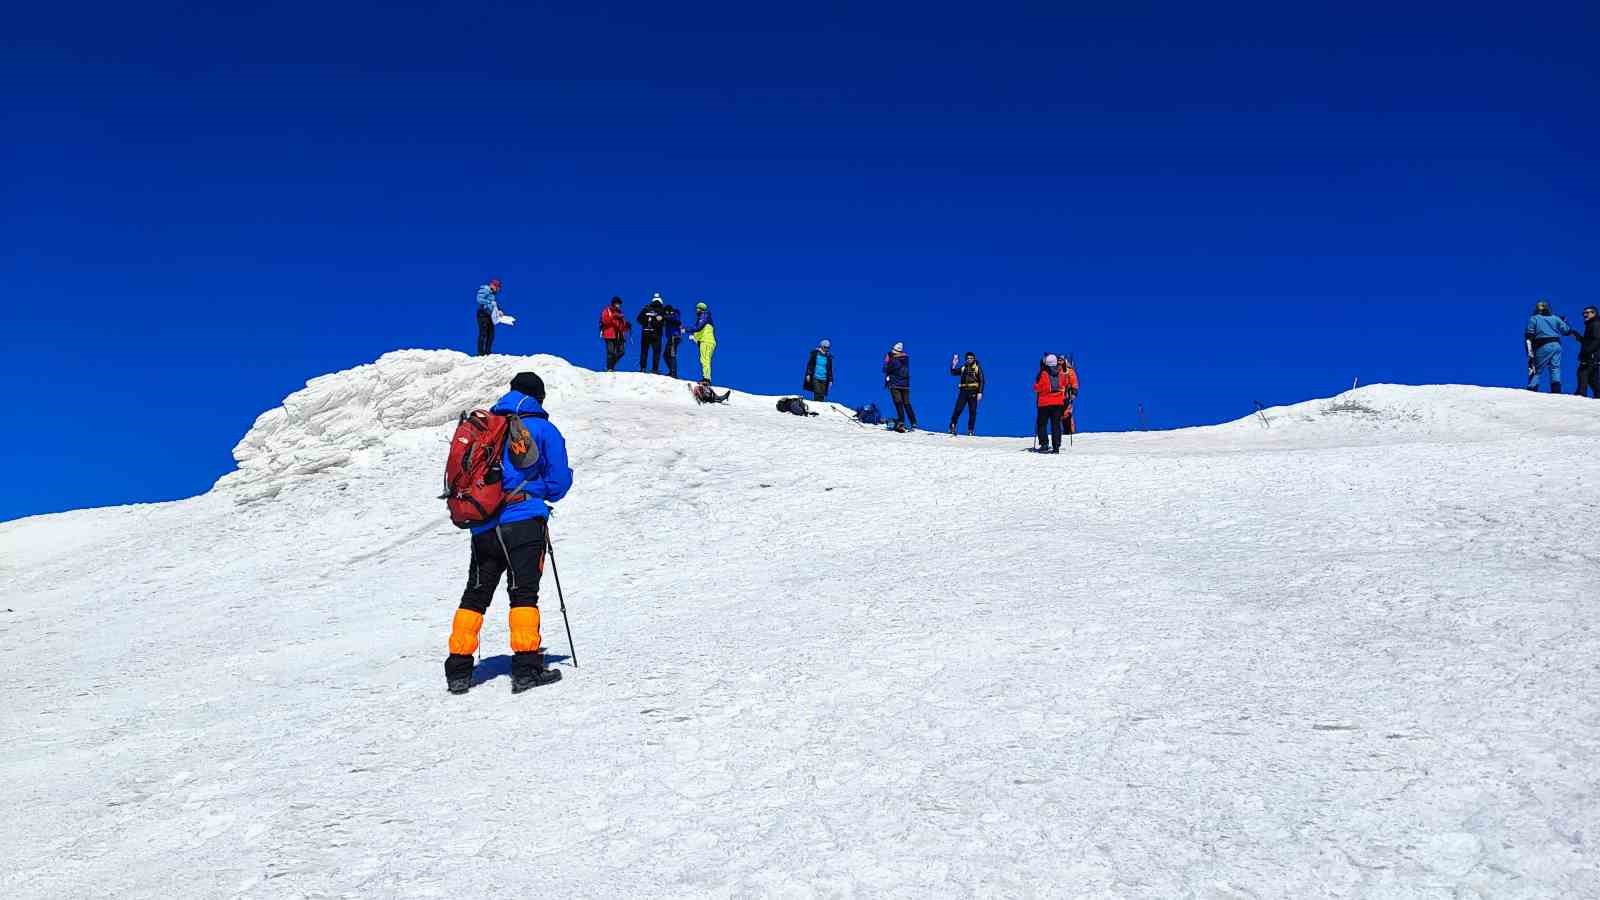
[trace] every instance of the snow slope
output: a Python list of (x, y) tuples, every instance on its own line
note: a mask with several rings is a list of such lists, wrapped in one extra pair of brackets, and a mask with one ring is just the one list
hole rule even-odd
[[(1375, 386), (1212, 428), (1083, 437), (1059, 458), (1023, 453), (1024, 441), (890, 434), (829, 414), (808, 421), (774, 412), (772, 398), (736, 394), (729, 407), (696, 407), (680, 383), (643, 375), (589, 373), (560, 361), (408, 350), (313, 382), (259, 419), (234, 451), (240, 466), (206, 495), (174, 503), (72, 512), (0, 524), (0, 697), (0, 896), (277, 897), (699, 896), (1600, 897), (1600, 638), (1597, 634), (1600, 403), (1483, 388)], [(578, 478), (553, 527), (580, 662), (559, 685), (509, 695), (503, 593), (485, 626), (481, 685), (464, 698), (445, 694), (440, 662), (468, 551), (435, 499), (447, 433), (458, 411), (493, 398), (522, 367), (546, 377), (552, 419), (567, 433)], [(548, 575), (545, 636), (551, 653), (568, 652)]]

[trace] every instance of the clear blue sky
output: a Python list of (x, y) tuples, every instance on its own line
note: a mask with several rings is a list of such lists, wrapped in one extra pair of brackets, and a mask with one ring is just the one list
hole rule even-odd
[(230, 449), (257, 415), (308, 379), (404, 347), (473, 348), (473, 289), (497, 275), (520, 322), (497, 347), (599, 365), (598, 310), (615, 293), (633, 310), (656, 289), (681, 305), (708, 299), (719, 319), (718, 382), (760, 392), (797, 391), (807, 349), (830, 336), (842, 366), (837, 400), (886, 404), (877, 365), (892, 340), (907, 342), (921, 422), (942, 428), (955, 396), (949, 354), (978, 351), (991, 378), (979, 431), (1020, 434), (1032, 429), (1030, 381), (1040, 352), (1068, 348), (1081, 362), (1085, 430), (1153, 427), (1212, 422), (1373, 381), (1519, 384), (1524, 376), (1520, 331), (1537, 297), (1572, 317), (1600, 296), (1600, 65), (1600, 4), (1058, 4), (1052, 3), (402, 4), (30, 5), (9, 9), (1, 41), (0, 392), (1, 517), (199, 493), (231, 466)]

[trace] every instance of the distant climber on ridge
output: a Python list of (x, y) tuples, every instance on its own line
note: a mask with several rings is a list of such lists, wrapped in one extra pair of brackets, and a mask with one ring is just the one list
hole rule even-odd
[(477, 356), (491, 355), (495, 332), (495, 314), (498, 310), (497, 296), (501, 288), (501, 282), (497, 277), (479, 287), (476, 296), (476, 314), (478, 331)]
[(681, 315), (678, 309), (671, 304), (665, 304), (662, 311), (663, 317), (664, 355), (669, 377), (678, 379), (678, 353), (684, 331)]
[(831, 342), (824, 338), (809, 354), (803, 381), (803, 389), (811, 391), (816, 402), (825, 401), (834, 379), (833, 357), (831, 353)]
[(950, 374), (958, 377), (958, 396), (950, 421), (948, 430), (951, 435), (957, 434), (957, 423), (964, 408), (968, 411), (966, 434), (970, 436), (974, 435), (979, 402), (981, 401), (985, 387), (985, 379), (981, 366), (974, 352), (966, 352), (964, 360), (958, 356), (952, 356)]
[(885, 377), (885, 382), (896, 410), (895, 430), (902, 433), (917, 428), (916, 416), (911, 403), (911, 377), (909, 357), (905, 351), (903, 342), (896, 342), (884, 359), (882, 370)]
[(1056, 354), (1050, 353), (1043, 358), (1040, 372), (1034, 385), (1037, 403), (1036, 430), (1037, 452), (1059, 453), (1062, 438), (1063, 422), (1069, 391), (1075, 390), (1075, 375)]
[(656, 374), (660, 373), (663, 331), (665, 322), (664, 303), (659, 293), (655, 293), (650, 302), (643, 306), (635, 320), (641, 329), (639, 372), (645, 371), (646, 359), (654, 352), (650, 370)]
[(1074, 413), (1075, 399), (1079, 392), (1079, 377), (1076, 371), (1075, 364), (1071, 355), (1058, 353), (1058, 360), (1067, 372), (1068, 387), (1063, 415), (1063, 434), (1069, 436), (1076, 434)]
[(605, 345), (605, 371), (610, 372), (615, 371), (617, 363), (624, 356), (626, 336), (631, 327), (623, 312), (623, 300), (618, 296), (614, 296), (607, 307), (603, 309), (600, 318), (600, 333)]
[(1578, 362), (1576, 393), (1580, 396), (1585, 395), (1586, 387), (1591, 397), (1600, 398), (1600, 312), (1596, 306), (1590, 305), (1583, 310), (1584, 330), (1582, 334)]
[[(445, 668), (448, 691), (459, 694), (469, 691), (480, 629), (502, 575), (508, 575), (510, 645), (513, 652), (511, 668), (513, 694), (561, 679), (560, 672), (547, 669), (542, 648), (538, 595), (547, 546), (549, 505), (564, 498), (573, 480), (564, 439), (542, 407), (546, 388), (538, 374), (523, 371), (512, 379), (509, 392), (492, 406), (489, 417), (473, 416), (484, 428), (503, 427), (498, 458), (490, 469), (493, 478), (474, 478), (477, 492), (490, 486), (505, 504), (471, 526), (471, 552), (467, 584), (453, 619)], [(458, 428), (456, 443), (470, 441), (472, 422), (465, 420)], [(447, 486), (458, 464), (454, 453), (447, 469)], [(472, 485), (460, 489), (471, 494)]]
[(694, 325), (688, 329), (688, 337), (699, 345), (699, 356), (702, 372), (701, 382), (711, 383), (712, 379), (712, 360), (717, 346), (713, 316), (707, 304), (702, 301), (696, 303), (696, 317)]
[(1563, 336), (1579, 337), (1578, 333), (1561, 317), (1554, 315), (1548, 302), (1541, 300), (1536, 305), (1534, 313), (1529, 317), (1525, 330), (1525, 343), (1528, 359), (1528, 391), (1538, 391), (1540, 372), (1548, 372), (1549, 391), (1554, 394), (1562, 392), (1561, 379), (1562, 354), (1560, 341)]

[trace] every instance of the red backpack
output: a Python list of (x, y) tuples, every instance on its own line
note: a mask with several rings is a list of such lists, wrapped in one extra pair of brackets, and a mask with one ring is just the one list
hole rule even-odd
[[(503, 487), (502, 459), (508, 434), (516, 432), (515, 440), (527, 442), (527, 431), (520, 427), (512, 428), (512, 418), (479, 409), (461, 415), (452, 439), (444, 476), (444, 492), (440, 498), (445, 500), (453, 524), (464, 529), (487, 523), (501, 512), (507, 500)], [(528, 447), (513, 447), (517, 453), (525, 453)]]

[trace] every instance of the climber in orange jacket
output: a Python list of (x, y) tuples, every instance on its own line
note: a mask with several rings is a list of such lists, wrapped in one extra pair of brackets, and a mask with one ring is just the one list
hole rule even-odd
[[(1063, 418), (1078, 388), (1078, 380), (1074, 369), (1067, 365), (1054, 354), (1047, 354), (1042, 362), (1040, 371), (1034, 385), (1038, 410), (1036, 420), (1037, 452), (1059, 453), (1063, 429)], [(1049, 429), (1049, 436), (1047, 441), (1047, 425)]]

